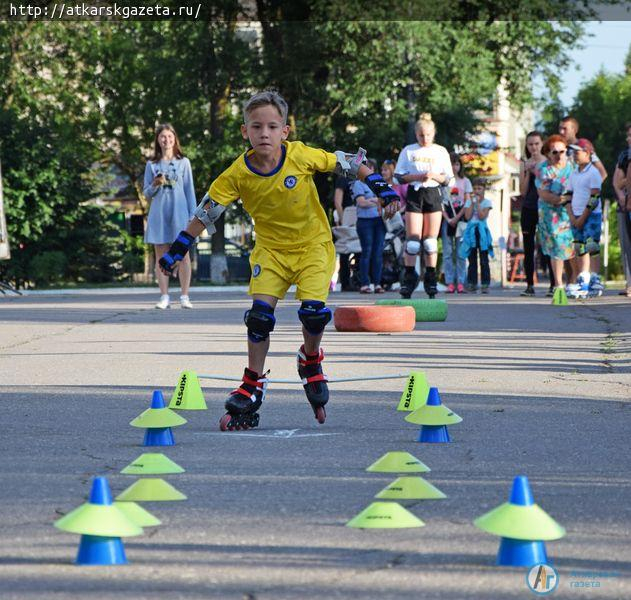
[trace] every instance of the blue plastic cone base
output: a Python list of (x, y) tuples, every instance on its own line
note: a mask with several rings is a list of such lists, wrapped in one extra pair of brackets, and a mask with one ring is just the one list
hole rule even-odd
[(119, 537), (107, 537), (83, 535), (81, 539), (76, 560), (76, 565), (108, 565), (127, 564), (123, 543)]
[(151, 409), (162, 409), (166, 407), (163, 396), (162, 392), (158, 390), (153, 392), (152, 398)]
[(428, 443), (436, 443), (451, 442), (447, 426), (445, 425), (435, 426), (423, 425), (420, 430), (417, 442)]
[(168, 428), (147, 428), (145, 434), (143, 444), (145, 446), (170, 446), (175, 445), (174, 437), (171, 428), (167, 427)]
[(530, 567), (536, 564), (543, 563), (547, 564), (548, 560), (545, 545), (543, 541), (530, 541), (507, 538), (501, 538), (496, 564), (500, 566)]
[(438, 388), (434, 387), (430, 387), (428, 398), (425, 405), (432, 406), (439, 406), (442, 404), (438, 390)]
[(509, 498), (509, 502), (516, 505), (525, 506), (529, 506), (534, 504), (534, 498), (529, 484), (528, 477), (521, 475), (515, 477), (513, 483), (511, 493)]
[(100, 505), (112, 505), (112, 497), (108, 482), (105, 477), (95, 477), (92, 486), (89, 498), (89, 503)]

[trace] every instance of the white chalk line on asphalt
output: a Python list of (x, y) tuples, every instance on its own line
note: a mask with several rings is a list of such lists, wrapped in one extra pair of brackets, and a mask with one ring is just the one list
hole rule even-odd
[(297, 434), (301, 429), (293, 429), (291, 430), (276, 430), (270, 433), (246, 432), (239, 432), (235, 431), (225, 432), (193, 432), (197, 435), (210, 435), (233, 436), (260, 437), (279, 439), (281, 439), (327, 436), (334, 435), (340, 435), (340, 433), (307, 433)]

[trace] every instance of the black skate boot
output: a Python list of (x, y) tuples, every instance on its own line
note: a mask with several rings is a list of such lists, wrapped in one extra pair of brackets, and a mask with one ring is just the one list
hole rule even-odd
[(221, 431), (247, 429), (257, 427), (259, 423), (259, 414), (256, 412), (261, 405), (265, 395), (266, 385), (266, 374), (261, 376), (246, 367), (243, 377), (241, 385), (236, 389), (232, 391), (225, 404), (225, 407), (228, 412), (220, 419), (220, 427)]
[(426, 267), (424, 278), (424, 289), (430, 299), (434, 298), (437, 292), (437, 287), (436, 272), (434, 267)]
[(316, 420), (322, 425), (326, 419), (326, 412), (324, 407), (329, 399), (329, 392), (327, 383), (328, 379), (323, 373), (321, 364), (325, 355), (321, 348), (318, 354), (310, 355), (306, 354), (303, 344), (300, 348), (297, 357), (298, 374), (301, 378), (308, 400), (314, 412)]
[(409, 299), (416, 288), (419, 281), (419, 277), (415, 270), (409, 271), (406, 268), (403, 278), (399, 292), (403, 299)]

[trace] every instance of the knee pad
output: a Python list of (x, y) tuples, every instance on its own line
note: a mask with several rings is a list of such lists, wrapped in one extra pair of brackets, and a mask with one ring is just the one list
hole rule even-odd
[(415, 256), (419, 254), (421, 249), (421, 245), (419, 236), (411, 236), (406, 239), (405, 246), (405, 253), (411, 256)]
[(276, 320), (274, 316), (274, 308), (264, 301), (254, 300), (251, 309), (247, 310), (244, 315), (244, 322), (247, 326), (248, 338), (252, 341), (256, 343), (264, 341), (269, 338), (269, 333), (273, 331)]
[(298, 311), (299, 319), (309, 334), (314, 335), (318, 335), (323, 332), (326, 326), (332, 317), (331, 310), (325, 306), (325, 302), (315, 301), (303, 301)]
[(436, 237), (428, 237), (423, 239), (423, 247), (426, 254), (436, 254), (438, 251), (438, 242)]
[(588, 238), (585, 244), (585, 252), (590, 254), (591, 255), (596, 255), (600, 253), (600, 244), (591, 238)]

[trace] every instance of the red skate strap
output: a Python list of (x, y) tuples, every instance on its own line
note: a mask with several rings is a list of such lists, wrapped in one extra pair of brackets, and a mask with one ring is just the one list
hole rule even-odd
[(246, 375), (244, 375), (242, 381), (246, 384), (251, 385), (255, 387), (262, 388), (263, 386), (263, 382), (258, 380), (252, 379)]
[(323, 374), (317, 374), (303, 379), (304, 384), (305, 383), (313, 383), (323, 381), (328, 381), (327, 375)]
[(324, 358), (324, 353), (321, 348), (320, 351), (317, 355), (307, 355), (301, 351), (299, 354), (299, 360), (301, 365), (305, 366), (307, 365), (318, 364), (322, 362)]
[(251, 398), (253, 394), (242, 387), (236, 388), (238, 389), (233, 390), (232, 394), (234, 394), (238, 393), (243, 395), (248, 398)]

